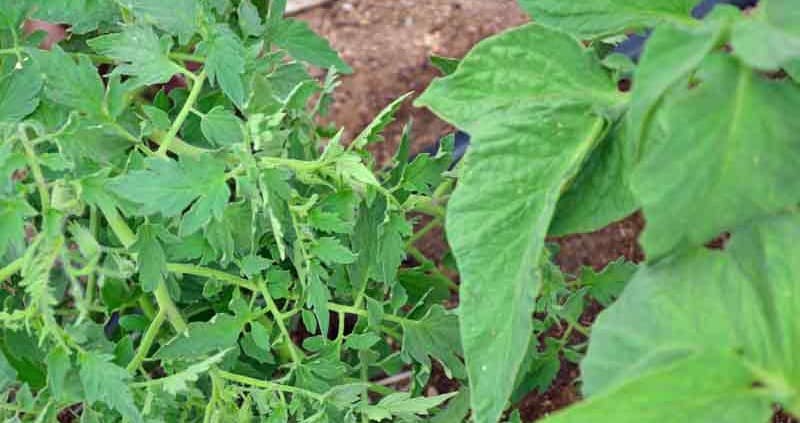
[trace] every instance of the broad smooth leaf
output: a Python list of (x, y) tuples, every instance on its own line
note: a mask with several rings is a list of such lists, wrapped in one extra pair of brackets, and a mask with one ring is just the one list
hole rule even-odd
[(740, 20), (734, 25), (731, 36), (731, 43), (734, 55), (750, 66), (763, 70), (777, 70), (793, 60), (800, 59), (800, 10), (796, 1), (792, 0), (771, 0), (763, 2), (747, 19)]
[(633, 142), (626, 132), (624, 124), (619, 124), (602, 141), (586, 162), (578, 175), (559, 201), (552, 224), (549, 229), (549, 235), (554, 236), (591, 232), (602, 228), (629, 215), (638, 209), (639, 205), (629, 186), (628, 174), (633, 167)]
[(466, 57), (453, 75), (435, 81), (416, 103), (430, 108), (442, 118), (473, 135), (473, 146), (465, 160), (460, 181), (448, 207), (447, 234), (457, 260), (462, 277), (460, 323), (462, 340), (472, 392), (472, 404), (477, 422), (495, 422), (502, 412), (523, 358), (532, 332), (531, 316), (539, 282), (537, 266), (557, 200), (569, 181), (573, 178), (604, 132), (605, 119), (593, 111), (620, 101), (615, 86), (596, 60), (574, 39), (557, 31), (534, 25), (528, 25), (482, 42)]
[(631, 106), (627, 116), (629, 123), (629, 135), (632, 139), (634, 159), (638, 158), (639, 147), (645, 140), (648, 127), (652, 118), (653, 111), (657, 108), (666, 92), (679, 81), (684, 80), (690, 72), (696, 69), (716, 45), (724, 29), (722, 25), (712, 24), (698, 29), (683, 29), (666, 25), (657, 28), (648, 41), (638, 66), (635, 71)]
[[(793, 213), (764, 219), (751, 226), (738, 228), (724, 251), (714, 251), (699, 247), (641, 269), (628, 286), (619, 300), (599, 317), (593, 329), (588, 355), (582, 364), (583, 391), (590, 398), (586, 407), (591, 408), (595, 396), (601, 404), (605, 396), (637, 385), (645, 401), (645, 389), (652, 394), (648, 399), (661, 398), (673, 389), (645, 382), (696, 355), (716, 359), (690, 371), (677, 371), (675, 378), (694, 378), (702, 374), (704, 368), (718, 373), (719, 377), (696, 379), (697, 383), (686, 386), (685, 407), (695, 398), (690, 393), (702, 397), (729, 383), (739, 389), (723, 389), (716, 398), (728, 404), (740, 395), (749, 398), (757, 387), (761, 400), (749, 400), (749, 415), (771, 414), (769, 402), (779, 402), (791, 412), (800, 412), (800, 358), (800, 325), (795, 317), (800, 310), (800, 249), (796, 241), (800, 235), (800, 215)], [(659, 403), (671, 412), (684, 409), (682, 403)], [(648, 403), (650, 415), (667, 412), (658, 410), (658, 403)], [(719, 383), (718, 387), (708, 386), (702, 379)], [(763, 419), (732, 420), (737, 422), (767, 421)], [(690, 418), (675, 421), (708, 421)], [(616, 406), (631, 399), (617, 401)], [(563, 421), (596, 421), (591, 419)], [(700, 408), (692, 413), (703, 413)]]
[(789, 81), (772, 81), (741, 65), (733, 58), (720, 54), (710, 56), (698, 75), (703, 82), (695, 88), (682, 87), (669, 97), (652, 125), (658, 125), (659, 133), (650, 135), (641, 151), (641, 159), (632, 178), (632, 187), (642, 203), (648, 224), (641, 240), (649, 259), (658, 259), (676, 248), (707, 243), (722, 232), (759, 216), (770, 214), (796, 203), (800, 195), (800, 182), (792, 165), (800, 162), (800, 121), (791, 117), (791, 111), (800, 107), (800, 88)]
[(586, 401), (542, 421), (541, 423), (659, 423), (667, 421), (686, 423), (703, 423), (715, 421), (735, 423), (767, 422), (772, 412), (768, 403), (752, 386), (752, 376), (744, 364), (730, 356), (701, 355), (680, 361), (659, 371), (634, 380), (606, 393), (591, 397)]
[(698, 2), (694, 0), (588, 0), (574, 1), (552, 0), (519, 0), (521, 5), (537, 23), (563, 30), (579, 38), (592, 39), (655, 26), (664, 22), (694, 24), (691, 17), (691, 12)]

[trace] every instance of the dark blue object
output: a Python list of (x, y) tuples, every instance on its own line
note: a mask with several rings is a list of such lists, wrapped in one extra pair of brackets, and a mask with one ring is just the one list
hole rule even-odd
[[(630, 58), (637, 63), (644, 49), (646, 42), (652, 31), (648, 30), (643, 34), (633, 34), (615, 47), (614, 52), (624, 54)], [(704, 0), (694, 8), (692, 12), (692, 16), (697, 19), (702, 19), (706, 17), (716, 5), (723, 4), (728, 4), (744, 9), (756, 6), (759, 0)], [(463, 158), (470, 143), (470, 136), (464, 132), (458, 130), (456, 134), (454, 157), (454, 165)], [(433, 146), (428, 148), (422, 152), (435, 155), (439, 148), (439, 141)]]

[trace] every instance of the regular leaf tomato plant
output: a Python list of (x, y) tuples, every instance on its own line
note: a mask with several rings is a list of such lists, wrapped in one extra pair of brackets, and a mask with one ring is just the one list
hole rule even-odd
[[(473, 145), (460, 171), (460, 181), (447, 210), (447, 232), (462, 275), (459, 318), (475, 422), (496, 422), (502, 415), (528, 354), (533, 325), (531, 317), (542, 285), (545, 237), (592, 231), (642, 208), (647, 224), (640, 240), (648, 261), (636, 272), (619, 300), (600, 316), (592, 330), (588, 352), (581, 365), (585, 401), (544, 421), (561, 422), (768, 421), (775, 405), (800, 416), (800, 329), (796, 315), (800, 310), (800, 254), (795, 241), (800, 234), (800, 180), (796, 171), (800, 158), (800, 122), (793, 115), (800, 105), (797, 68), (800, 61), (800, 8), (795, 0), (765, 0), (746, 14), (731, 6), (717, 6), (703, 22), (690, 18), (695, 0), (602, 1), (520, 0), (536, 22), (486, 40), (474, 48), (451, 74), (434, 82), (418, 102), (473, 136)], [(608, 52), (627, 32), (654, 28), (640, 62), (632, 72), (632, 92), (621, 92), (617, 83), (634, 64)], [(711, 251), (704, 245), (723, 235), (731, 235), (723, 251)]]
[[(388, 106), (365, 131), (345, 146), (342, 133), (315, 123), (327, 111), (338, 73), (351, 71), (337, 53), (302, 22), (283, 18), (286, 1), (154, 0), (96, 1), (0, 0), (0, 365), (0, 414), (4, 421), (168, 422), (286, 422), (417, 421), (434, 413), (457, 392), (427, 397), (422, 392), (435, 366), (454, 379), (465, 379), (456, 316), (441, 305), (453, 283), (429, 265), (399, 269), (414, 237), (411, 212), (421, 210), (439, 218), (451, 181), (441, 175), (451, 166), (452, 137), (444, 140), (437, 155), (419, 155), (409, 163), (409, 130), (392, 167), (379, 171), (365, 147), (380, 140), (402, 98)], [(68, 26), (68, 38), (48, 51), (37, 48), (44, 35), (22, 30), (29, 18)], [(402, 392), (376, 380), (407, 372), (409, 376)], [(466, 415), (466, 395), (461, 393), (448, 407), (449, 415)], [(323, 83), (309, 76), (308, 65), (330, 69)]]

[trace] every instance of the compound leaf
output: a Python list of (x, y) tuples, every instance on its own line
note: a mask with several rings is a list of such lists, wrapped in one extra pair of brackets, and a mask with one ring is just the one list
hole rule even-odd
[(341, 73), (347, 74), (352, 73), (352, 69), (330, 45), (326, 39), (321, 37), (314, 32), (305, 21), (287, 19), (280, 22), (271, 35), (274, 43), (287, 51), (294, 58), (322, 68), (329, 68), (334, 67)]
[(142, 422), (142, 418), (134, 401), (133, 395), (127, 383), (131, 376), (127, 371), (111, 362), (111, 356), (103, 355), (92, 352), (88, 352), (80, 354), (80, 378), (88, 404), (92, 405), (97, 402), (102, 402), (119, 412), (124, 417), (134, 422)]
[(427, 369), (431, 369), (431, 356), (439, 361), (443, 366), (448, 377), (464, 378), (464, 367), (459, 357), (463, 355), (460, 348), (458, 328), (459, 324), (457, 316), (448, 312), (441, 306), (437, 305), (432, 307), (424, 317), (417, 321), (407, 321), (403, 323), (402, 353), (406, 356), (421, 364)]
[(170, 1), (152, 0), (127, 0), (127, 6), (131, 8), (137, 20), (143, 23), (149, 24), (169, 33), (178, 36), (181, 44), (186, 44), (195, 32), (197, 27), (197, 21), (199, 10), (197, 0), (174, 0)]
[(239, 37), (225, 23), (214, 26), (210, 39), (201, 44), (198, 49), (207, 55), (205, 68), (212, 83), (216, 83), (230, 100), (239, 107), (243, 106), (247, 100), (243, 78), (246, 63), (245, 59), (246, 55), (245, 49)]
[(89, 46), (100, 54), (108, 56), (122, 63), (114, 69), (113, 75), (128, 75), (136, 78), (136, 85), (150, 85), (167, 82), (176, 74), (181, 72), (181, 68), (169, 59), (168, 53), (172, 43), (166, 39), (159, 39), (151, 27), (147, 26), (132, 26), (126, 28), (121, 32), (101, 36), (88, 41)]

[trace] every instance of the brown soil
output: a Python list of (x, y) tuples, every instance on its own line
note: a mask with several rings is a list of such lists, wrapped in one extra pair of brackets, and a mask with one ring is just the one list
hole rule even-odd
[[(514, 0), (340, 0), (306, 12), (297, 17), (308, 21), (317, 32), (326, 37), (355, 71), (353, 75), (344, 77), (336, 94), (331, 119), (346, 129), (351, 137), (363, 129), (382, 108), (398, 97), (410, 91), (420, 94), (439, 73), (430, 65), (429, 58), (432, 54), (460, 58), (477, 42), (504, 29), (522, 24), (526, 19)], [(397, 121), (386, 133), (386, 144), (377, 148), (375, 152), (382, 163), (391, 156), (398, 140), (403, 124), (413, 117), (415, 129), (414, 152), (431, 144), (452, 129), (424, 109), (413, 108), (408, 100), (398, 115)]]

